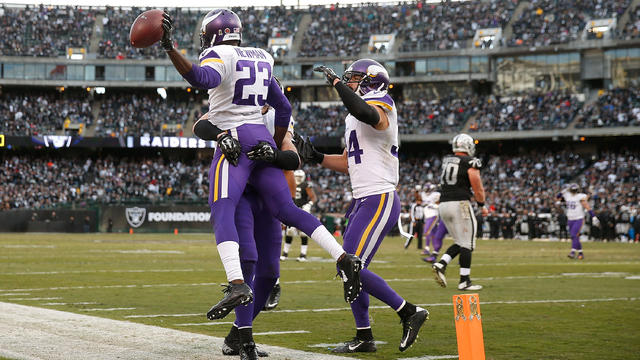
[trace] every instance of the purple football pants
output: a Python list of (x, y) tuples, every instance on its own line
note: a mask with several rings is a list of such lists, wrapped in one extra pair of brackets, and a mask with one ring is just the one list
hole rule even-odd
[(442, 220), (440, 219), (435, 227), (435, 229), (431, 231), (427, 238), (427, 244), (430, 240), (433, 245), (433, 252), (439, 252), (442, 246), (444, 237), (448, 233), (448, 229)]
[(425, 243), (425, 247), (429, 246), (431, 242), (431, 238), (430, 236), (431, 234), (434, 230), (436, 226), (438, 217), (434, 216), (435, 217), (426, 218), (424, 221), (424, 229)]
[(290, 191), (282, 170), (264, 162), (251, 160), (245, 155), (249, 150), (261, 141), (265, 141), (276, 147), (272, 137), (264, 125), (246, 124), (229, 131), (242, 145), (242, 153), (240, 157), (238, 166), (233, 166), (227, 161), (219, 148), (216, 150), (209, 173), (210, 188), (209, 203), (211, 210), (211, 221), (214, 231), (217, 245), (225, 241), (231, 241), (240, 242), (236, 226), (238, 221), (243, 221), (240, 213), (240, 218), (236, 219), (236, 208), (248, 182), (251, 184), (261, 196), (268, 211), (279, 220), (289, 226), (297, 227), (309, 236), (322, 224), (316, 217), (295, 206), (291, 197)]
[(237, 205), (236, 212), (236, 220), (239, 239), (241, 265), (245, 282), (254, 290), (254, 301), (246, 305), (235, 307), (236, 316), (235, 325), (239, 328), (252, 326), (253, 319), (260, 313), (267, 301), (271, 291), (279, 276), (280, 267), (279, 256), (282, 238), (281, 233), (281, 223), (269, 214), (262, 200), (252, 187), (248, 186)]
[(583, 223), (583, 219), (578, 219), (580, 220), (569, 220), (568, 223), (569, 230), (572, 241), (572, 249), (578, 250), (582, 250), (582, 246), (580, 240), (580, 233)]
[(346, 252), (359, 256), (362, 260), (364, 269), (359, 273), (363, 289), (361, 293), (351, 306), (357, 328), (365, 328), (370, 327), (369, 316), (369, 295), (372, 295), (396, 310), (403, 304), (404, 300), (378, 275), (367, 269), (385, 236), (396, 223), (400, 213), (400, 202), (396, 191), (353, 200), (345, 216), (349, 221), (344, 233), (344, 242), (343, 246)]

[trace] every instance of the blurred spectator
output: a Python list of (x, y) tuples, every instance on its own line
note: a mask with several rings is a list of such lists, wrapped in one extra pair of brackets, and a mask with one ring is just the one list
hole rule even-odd
[(617, 88), (610, 91), (606, 91), (601, 94), (595, 102), (585, 106), (580, 112), (576, 127), (580, 128), (624, 126), (640, 126), (640, 89), (636, 88)]
[(517, 4), (517, 0), (491, 0), (487, 1), (472, 1), (429, 3), (417, 2), (414, 8), (408, 9), (404, 26), (400, 28), (400, 33), (404, 35), (404, 39), (400, 51), (426, 51), (456, 49), (468, 47), (467, 42), (473, 38), (477, 30), (484, 28), (504, 28), (508, 22)]
[(66, 56), (68, 47), (83, 47), (88, 50), (96, 17), (96, 10), (69, 6), (26, 6), (22, 8), (7, 7), (5, 3), (0, 10), (4, 13), (0, 17), (0, 27), (2, 31), (2, 37), (0, 37), (0, 56), (20, 56), (53, 57)]

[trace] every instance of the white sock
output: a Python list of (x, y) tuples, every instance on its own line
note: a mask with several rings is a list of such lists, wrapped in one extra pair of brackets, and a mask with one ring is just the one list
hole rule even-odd
[(301, 245), (300, 254), (302, 256), (306, 256), (307, 252), (308, 245)]
[(288, 254), (291, 246), (291, 244), (285, 242), (284, 244), (283, 253)]
[(345, 252), (343, 248), (339, 245), (335, 239), (323, 225), (317, 227), (310, 236), (312, 240), (319, 244), (322, 248), (330, 254), (333, 259), (337, 261), (340, 256)]
[(460, 275), (462, 276), (466, 276), (470, 275), (470, 268), (460, 268)]
[(446, 253), (442, 256), (441, 261), (443, 261), (447, 264), (449, 264), (452, 259), (450, 255)]
[(234, 280), (244, 280), (241, 268), (239, 253), (239, 243), (232, 241), (226, 241), (217, 245), (218, 252), (227, 276), (228, 281), (230, 282)]

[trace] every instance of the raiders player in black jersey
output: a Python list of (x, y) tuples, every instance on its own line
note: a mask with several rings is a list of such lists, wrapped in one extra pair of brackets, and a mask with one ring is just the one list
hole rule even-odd
[[(295, 205), (299, 207), (305, 211), (310, 213), (312, 205), (316, 200), (316, 194), (306, 181), (306, 175), (304, 171), (299, 169), (294, 171), (295, 185), (296, 183), (295, 194), (293, 198)], [(293, 240), (293, 236), (301, 236), (301, 246), (300, 255), (297, 260), (304, 263), (306, 261), (308, 242), (308, 237), (297, 229), (292, 227), (287, 227), (285, 234), (285, 241), (282, 254), (280, 258), (281, 261), (286, 260)]]
[(469, 199), (474, 198), (481, 210), (482, 216), (486, 216), (488, 211), (484, 203), (485, 199), (485, 194), (480, 175), (481, 161), (474, 157), (475, 151), (475, 142), (468, 134), (457, 134), (452, 141), (453, 155), (449, 155), (444, 158), (442, 164), (442, 171), (440, 180), (441, 194), (439, 209), (439, 215), (454, 239), (454, 244), (448, 248), (439, 261), (432, 265), (436, 280), (444, 288), (447, 284), (445, 274), (446, 267), (454, 257), (460, 254), (460, 281), (458, 286), (459, 290), (477, 291), (482, 289), (482, 285), (472, 284), (470, 277), (470, 272), (472, 253), (475, 247), (477, 224), (473, 209)]

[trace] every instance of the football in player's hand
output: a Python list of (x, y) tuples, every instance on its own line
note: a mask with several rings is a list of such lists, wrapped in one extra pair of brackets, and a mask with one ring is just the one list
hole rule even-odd
[(131, 45), (137, 48), (145, 48), (150, 46), (157, 42), (162, 38), (163, 34), (162, 22), (163, 16), (163, 10), (157, 9), (153, 9), (144, 12), (137, 17), (133, 23), (130, 30), (130, 39)]

